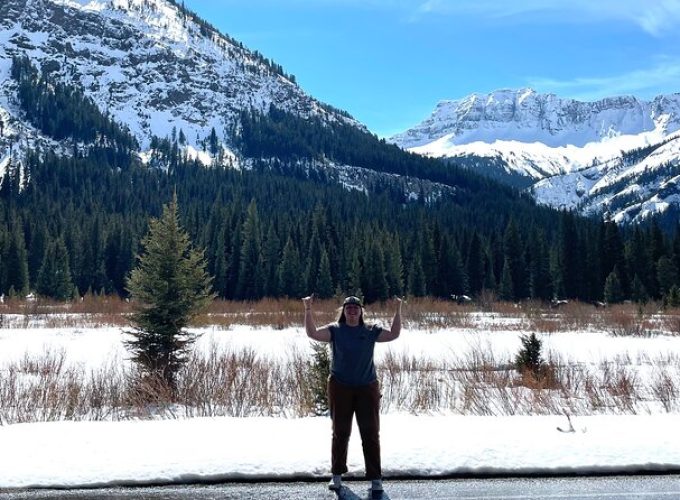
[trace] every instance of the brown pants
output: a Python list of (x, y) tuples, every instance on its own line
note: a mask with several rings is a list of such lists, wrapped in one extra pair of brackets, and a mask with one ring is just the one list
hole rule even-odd
[(363, 386), (350, 386), (342, 384), (331, 377), (328, 383), (328, 390), (329, 404), (333, 427), (331, 465), (331, 474), (342, 474), (348, 471), (347, 464), (347, 452), (352, 426), (352, 421), (355, 413), (361, 437), (367, 479), (381, 479), (381, 467), (379, 429), (379, 422), (380, 392), (378, 382)]

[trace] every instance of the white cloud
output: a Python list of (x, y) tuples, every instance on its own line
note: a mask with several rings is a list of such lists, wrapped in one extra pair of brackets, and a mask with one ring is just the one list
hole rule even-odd
[(603, 97), (619, 95), (634, 95), (645, 98), (651, 98), (658, 94), (677, 92), (680, 79), (680, 60), (666, 57), (657, 58), (657, 64), (647, 69), (639, 69), (623, 74), (595, 78), (587, 77), (581, 77), (569, 80), (558, 80), (546, 78), (533, 78), (528, 81), (530, 86), (541, 92), (553, 92), (562, 96), (568, 96), (582, 100), (595, 100)]

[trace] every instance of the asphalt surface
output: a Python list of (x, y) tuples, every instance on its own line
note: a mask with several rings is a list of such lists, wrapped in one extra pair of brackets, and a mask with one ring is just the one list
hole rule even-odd
[(77, 490), (52, 490), (0, 491), (0, 500), (53, 500), (57, 499), (100, 500), (185, 500), (260, 500), (309, 499), (332, 500), (395, 500), (399, 499), (416, 500), (422, 499), (445, 500), (453, 499), (534, 500), (583, 499), (592, 500), (635, 499), (658, 500), (680, 499), (680, 475), (649, 476), (570, 477), (562, 478), (472, 479), (412, 481), (385, 481), (385, 492), (381, 495), (371, 495), (368, 490), (368, 483), (361, 481), (348, 481), (339, 495), (327, 490), (325, 482), (297, 483), (232, 483), (219, 485), (151, 487), (147, 488), (116, 488)]

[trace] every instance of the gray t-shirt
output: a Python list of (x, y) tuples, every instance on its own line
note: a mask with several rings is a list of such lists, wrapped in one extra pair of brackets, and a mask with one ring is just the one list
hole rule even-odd
[(350, 327), (345, 324), (335, 324), (329, 326), (331, 337), (332, 360), (331, 365), (331, 373), (338, 382), (348, 385), (358, 386), (370, 384), (377, 379), (373, 358), (375, 343), (383, 328), (379, 325)]

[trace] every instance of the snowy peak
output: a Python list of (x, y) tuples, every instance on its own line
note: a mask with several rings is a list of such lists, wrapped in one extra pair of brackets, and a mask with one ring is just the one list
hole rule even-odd
[(658, 96), (651, 102), (651, 113), (652, 119), (659, 129), (666, 135), (670, 134), (680, 129), (680, 92), (675, 94)]
[(392, 137), (391, 141), (406, 149), (426, 146), (437, 141), (441, 149), (442, 141), (449, 147), (481, 141), (487, 143), (499, 141), (539, 142), (551, 147), (584, 146), (589, 143), (602, 141), (615, 136), (637, 134), (654, 131), (666, 134), (680, 128), (680, 94), (660, 96), (648, 103), (631, 96), (611, 97), (592, 102), (585, 102), (557, 97), (553, 94), (539, 94), (531, 89), (501, 90), (486, 94), (473, 94), (461, 100), (443, 101), (438, 104), (430, 117), (410, 130)]
[(342, 120), (358, 125), (354, 120), (329, 108), (304, 93), (281, 67), (219, 32), (184, 8), (169, 0), (3, 0), (0, 4), (0, 109), (6, 110), (12, 122), (21, 120), (13, 101), (13, 90), (9, 72), (13, 56), (28, 56), (34, 65), (61, 81), (78, 86), (105, 112), (128, 127), (144, 149), (148, 149), (152, 136), (169, 137), (182, 131), (189, 145), (199, 149), (214, 128), (221, 141), (226, 144), (243, 110), (267, 111), (271, 104), (302, 116), (321, 116), (328, 120)]
[[(619, 223), (640, 222), (652, 216), (667, 213), (671, 219), (680, 209), (680, 134), (675, 133), (661, 143), (625, 153), (606, 162), (596, 163), (589, 167), (576, 171), (544, 179), (535, 183), (530, 190), (536, 199), (541, 203), (562, 209), (575, 210), (587, 215), (603, 214)], [(669, 221), (674, 225), (675, 221)]]
[(473, 94), (461, 100), (439, 102), (431, 116), (417, 126), (391, 138), (392, 142), (419, 154), (442, 158), (521, 188), (528, 188), (538, 201), (562, 209), (576, 210), (588, 214), (604, 214), (620, 222), (637, 222), (651, 215), (680, 209), (678, 142), (680, 126), (680, 94), (661, 95), (648, 102), (631, 96), (611, 97), (592, 102), (561, 98), (553, 94), (539, 94), (530, 89), (496, 91), (489, 94)]

